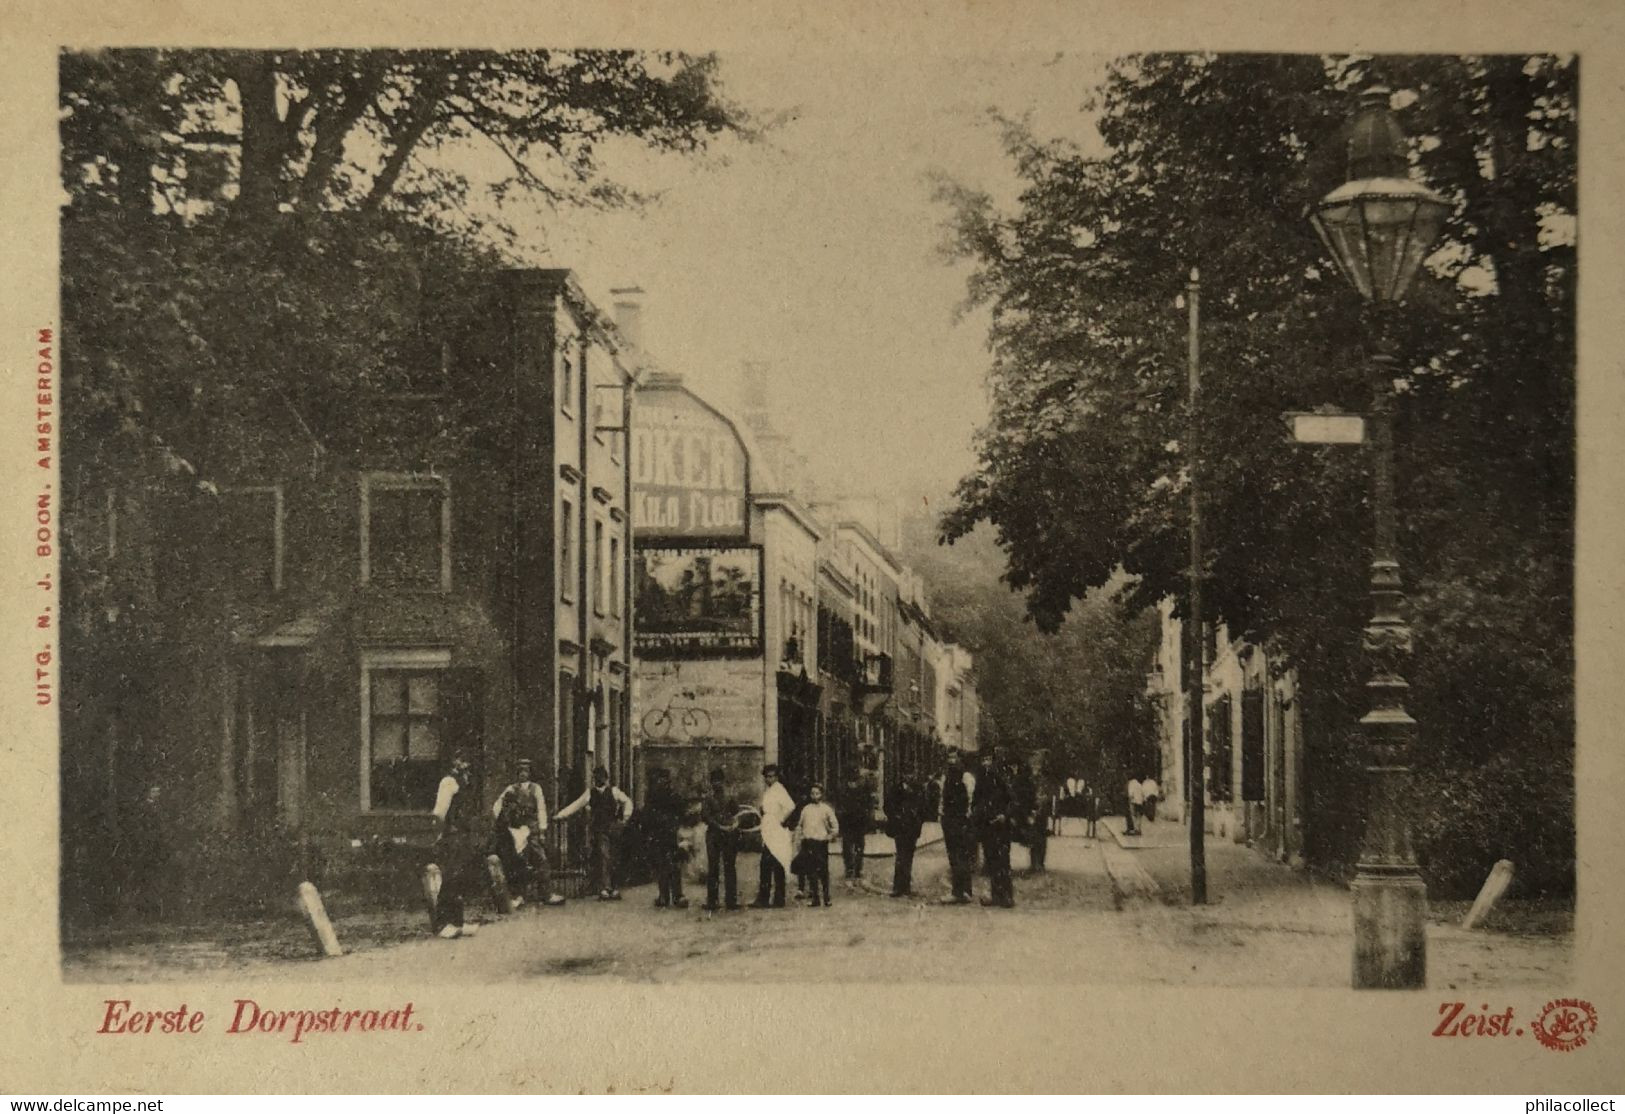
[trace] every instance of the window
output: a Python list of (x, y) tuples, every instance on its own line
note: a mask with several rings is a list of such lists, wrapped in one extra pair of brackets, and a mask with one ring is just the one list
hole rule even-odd
[(450, 554), (450, 485), (446, 477), (372, 474), (362, 477), (362, 583), (388, 587), (449, 590), (451, 573)]
[(1232, 700), (1228, 694), (1213, 703), (1208, 710), (1207, 730), (1208, 756), (1210, 769), (1209, 786), (1211, 799), (1216, 803), (1229, 803), (1233, 795), (1233, 748)]
[(609, 544), (610, 609), (612, 616), (618, 617), (622, 614), (621, 607), (622, 579), (620, 553), (620, 542), (618, 538), (611, 538)]
[(560, 409), (568, 414), (573, 411), (576, 389), (576, 382), (574, 358), (570, 350), (566, 349), (560, 356), (560, 373), (559, 396)]
[(362, 661), (363, 808), (370, 810), (430, 812), (444, 765), (447, 703), (445, 689), (450, 654), (438, 650), (372, 651)]
[(559, 533), (561, 549), (559, 565), (559, 573), (561, 581), (561, 598), (567, 602), (573, 599), (574, 592), (575, 570), (573, 531), (574, 514), (572, 503), (566, 499), (561, 501), (561, 512)]
[(1260, 689), (1246, 689), (1242, 695), (1242, 739), (1241, 758), (1242, 800), (1247, 801), (1263, 801), (1265, 797), (1265, 753), (1264, 692)]
[(604, 559), (605, 541), (605, 533), (604, 522), (595, 519), (593, 531), (592, 571), (593, 575), (593, 609), (596, 615), (604, 615), (607, 593), (607, 565)]
[(283, 504), (281, 486), (222, 488), (218, 519), (219, 555), (229, 569), (233, 584), (244, 590), (270, 592), (280, 590), (282, 582)]

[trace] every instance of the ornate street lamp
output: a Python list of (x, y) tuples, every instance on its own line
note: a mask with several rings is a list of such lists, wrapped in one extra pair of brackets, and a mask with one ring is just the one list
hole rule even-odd
[(1410, 178), (1405, 138), (1390, 108), (1388, 89), (1375, 87), (1362, 94), (1348, 137), (1349, 180), (1320, 201), (1311, 220), (1344, 276), (1374, 310), (1376, 340), (1369, 362), (1373, 400), (1369, 416), (1375, 522), (1370, 585), (1373, 612), (1362, 643), (1369, 660), (1368, 711), (1360, 722), (1367, 743), (1368, 815), (1353, 888), (1355, 941), (1353, 983), (1356, 988), (1416, 988), (1426, 984), (1426, 890), (1416, 863), (1404, 801), (1409, 779), (1409, 755), (1418, 727), (1404, 707), (1408, 687), (1403, 670), (1412, 642), (1397, 554), (1394, 498), (1392, 418), (1395, 361), (1384, 324), (1394, 304), (1402, 300), (1440, 232), (1451, 204)]

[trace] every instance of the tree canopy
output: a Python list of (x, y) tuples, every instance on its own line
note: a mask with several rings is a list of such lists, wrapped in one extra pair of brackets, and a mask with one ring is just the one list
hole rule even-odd
[[(389, 208), (454, 228), (480, 222), (464, 205), (472, 189), (481, 188), (500, 198), (518, 189), (548, 202), (616, 204), (636, 198), (636, 191), (602, 178), (599, 155), (606, 141), (625, 137), (662, 149), (691, 152), (721, 133), (744, 129), (744, 115), (719, 96), (713, 57), (668, 52), (599, 51), (351, 50), (290, 51), (190, 50), (112, 50), (63, 53), (61, 90), (64, 184), (81, 202), (95, 196), (115, 200), (133, 215), (227, 205), (253, 220), (287, 212), (374, 212)], [(479, 182), (462, 167), (479, 146), (495, 155), (500, 169)], [(465, 158), (447, 158), (461, 144)]]
[(1144, 600), (1182, 593), (1186, 546), (1185, 317), (1174, 305), (1192, 266), (1201, 268), (1203, 373), (1198, 466), (1207, 536), (1209, 617), (1276, 645), (1330, 695), (1354, 694), (1370, 522), (1364, 453), (1289, 445), (1280, 415), (1329, 403), (1359, 411), (1370, 401), (1363, 369), (1371, 327), (1305, 218), (1311, 204), (1344, 179), (1342, 134), (1357, 90), (1377, 81), (1391, 87), (1418, 174), (1455, 203), (1442, 243), (1391, 326), (1399, 349), (1398, 476), (1403, 560), (1418, 628), (1415, 711), (1431, 744), (1424, 761), (1459, 771), (1571, 750), (1576, 61), (1557, 57), (1330, 57), (1266, 55), (1145, 55), (1117, 59), (1091, 103), (1105, 151), (1097, 157), (1007, 122), (1005, 144), (1025, 187), (1012, 211), (950, 183), (940, 191), (952, 210), (950, 250), (976, 264), (969, 296), (992, 309), (992, 420), (979, 438), (980, 467), (963, 480), (942, 529), (949, 540), (990, 522), (1007, 557), (1006, 577), (1043, 629), (1058, 627), (1073, 602), (1126, 569)]
[[(312, 51), (109, 49), (60, 55), (62, 181), (63, 475), (71, 512), (64, 573), (75, 586), (74, 619), (99, 624), (141, 593), (124, 585), (122, 596), (103, 608), (101, 592), (120, 595), (90, 544), (73, 544), (104, 529), (95, 511), (109, 491), (150, 519), (160, 497), (202, 493), (235, 477), (279, 475), (343, 461), (357, 449), (357, 410), (370, 390), (443, 369), (445, 341), (493, 272), (517, 257), (500, 203), (521, 194), (551, 206), (637, 204), (637, 190), (606, 178), (601, 158), (607, 144), (637, 143), (683, 154), (749, 128), (743, 113), (723, 99), (712, 58), (671, 52), (548, 51), (311, 50)], [(478, 437), (479, 413), (448, 408), (441, 423), (444, 436)]]

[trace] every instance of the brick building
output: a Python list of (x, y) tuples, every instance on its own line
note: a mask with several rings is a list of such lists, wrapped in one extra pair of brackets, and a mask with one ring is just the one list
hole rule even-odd
[[(293, 874), (318, 877), (340, 891), (369, 875), (407, 885), (431, 838), (434, 790), (454, 750), (470, 755), (486, 802), (508, 781), (516, 758), (531, 757), (552, 804), (584, 784), (591, 763), (606, 763), (624, 785), (629, 781), (629, 463), (625, 436), (629, 379), (617, 355), (618, 342), (567, 272), (530, 270), (495, 275), (471, 315), (396, 381), (356, 391), (352, 409), (310, 424), (277, 412), (263, 415), (268, 440), (293, 446), (231, 476), (220, 476), (186, 498), (123, 489), (79, 490), (71, 527), (82, 542), (100, 546), (109, 576), (139, 576), (149, 583), (146, 634), (134, 638), (111, 628), (64, 665), (75, 699), (63, 716), (63, 799), (114, 801), (93, 823), (64, 825), (64, 896), (96, 906), (96, 848), (115, 842), (145, 784), (162, 787), (167, 839), (198, 899), (251, 890), (278, 901)], [(553, 831), (554, 851), (568, 866), (581, 851), (569, 832)], [(128, 683), (107, 683), (109, 667)]]

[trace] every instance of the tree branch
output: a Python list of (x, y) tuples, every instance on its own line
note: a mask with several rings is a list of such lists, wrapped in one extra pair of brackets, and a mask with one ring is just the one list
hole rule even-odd
[(362, 211), (375, 212), (389, 196), (405, 168), (414, 149), (436, 120), (441, 103), (451, 88), (451, 75), (441, 71), (431, 75), (413, 96), (419, 101), (405, 126), (394, 136), (395, 144), (362, 204)]
[(342, 160), (345, 141), (357, 123), (376, 104), (388, 68), (369, 54), (367, 64), (360, 78), (346, 72), (338, 79), (343, 98), (325, 102), (315, 116), (315, 135), (310, 162), (301, 184), (299, 199), (302, 206), (317, 206), (327, 190), (331, 176)]

